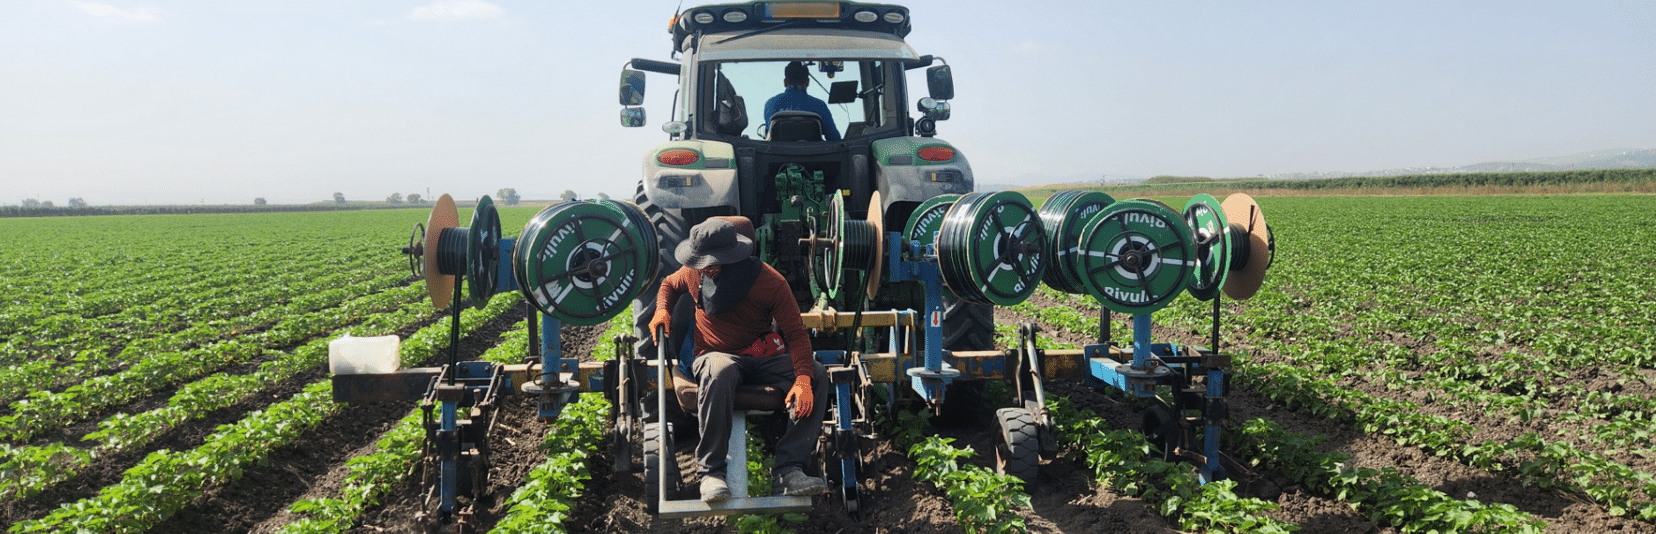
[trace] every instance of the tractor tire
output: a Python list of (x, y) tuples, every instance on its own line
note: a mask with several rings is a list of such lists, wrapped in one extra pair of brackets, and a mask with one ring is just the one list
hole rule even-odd
[[(956, 351), (993, 350), (995, 333), (994, 306), (969, 303), (945, 292), (942, 299), (943, 316), (942, 331), (944, 350)], [(988, 405), (987, 382), (979, 380), (957, 380), (948, 386), (940, 413), (931, 421), (937, 426), (958, 428), (978, 424), (986, 419)]]
[(639, 340), (635, 346), (636, 353), (641, 357), (652, 360), (656, 357), (655, 344), (649, 331), (649, 323), (654, 314), (658, 290), (661, 280), (681, 267), (674, 253), (679, 243), (686, 237), (688, 228), (682, 213), (678, 210), (659, 207), (649, 200), (642, 181), (637, 184), (634, 202), (645, 214), (655, 228), (660, 259), (660, 267), (657, 275), (634, 300), (633, 314), (635, 335)]
[(1032, 414), (1024, 408), (1001, 408), (996, 413), (999, 430), (996, 448), (996, 469), (997, 473), (1018, 477), (1025, 482), (1026, 490), (1035, 483), (1039, 472), (1040, 458), (1040, 447), (1038, 427)]

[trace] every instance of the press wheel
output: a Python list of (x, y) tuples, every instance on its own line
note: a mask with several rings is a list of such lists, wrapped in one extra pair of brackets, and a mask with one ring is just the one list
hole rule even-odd
[(999, 433), (995, 449), (997, 473), (1015, 476), (1023, 480), (1027, 486), (1035, 483), (1039, 473), (1040, 450), (1039, 429), (1034, 417), (1029, 411), (1023, 408), (1001, 408), (996, 411)]
[(1161, 456), (1164, 461), (1174, 461), (1178, 456), (1174, 453), (1179, 445), (1179, 436), (1181, 431), (1172, 411), (1164, 405), (1157, 404), (1150, 407), (1142, 415), (1142, 432), (1149, 443), (1161, 450)]
[(675, 457), (671, 428), (664, 432), (661, 423), (646, 423), (643, 428), (644, 495), (647, 510), (652, 514), (657, 514), (663, 492), (662, 477), (665, 477), (665, 487), (666, 495), (671, 496), (681, 492), (684, 486), (684, 480)]

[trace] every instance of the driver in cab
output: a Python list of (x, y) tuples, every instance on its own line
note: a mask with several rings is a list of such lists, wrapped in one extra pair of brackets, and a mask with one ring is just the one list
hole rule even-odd
[(784, 91), (768, 100), (765, 105), (764, 114), (769, 129), (771, 116), (781, 111), (802, 111), (814, 113), (820, 117), (824, 138), (828, 141), (837, 141), (842, 139), (834, 123), (827, 104), (822, 100), (807, 94), (810, 78), (808, 69), (799, 61), (794, 61), (787, 64), (784, 69)]

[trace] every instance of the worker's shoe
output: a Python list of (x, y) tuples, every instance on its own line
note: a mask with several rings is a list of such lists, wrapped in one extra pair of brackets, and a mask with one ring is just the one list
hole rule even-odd
[(823, 493), (827, 488), (826, 482), (822, 478), (807, 476), (799, 467), (790, 467), (781, 472), (778, 477), (779, 485), (782, 489), (783, 495), (792, 496), (807, 496)]
[(722, 477), (711, 475), (703, 475), (700, 485), (700, 492), (701, 500), (705, 502), (714, 502), (723, 501), (729, 499), (732, 495), (726, 482)]

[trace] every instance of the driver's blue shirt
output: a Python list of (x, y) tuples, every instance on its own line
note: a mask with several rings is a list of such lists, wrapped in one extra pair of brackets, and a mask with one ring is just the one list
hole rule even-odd
[(802, 111), (815, 113), (821, 117), (823, 133), (827, 141), (836, 141), (842, 139), (825, 102), (808, 94), (802, 89), (790, 86), (785, 88), (784, 92), (773, 97), (766, 102), (764, 115), (767, 122), (766, 126), (768, 131), (770, 117), (780, 111)]

